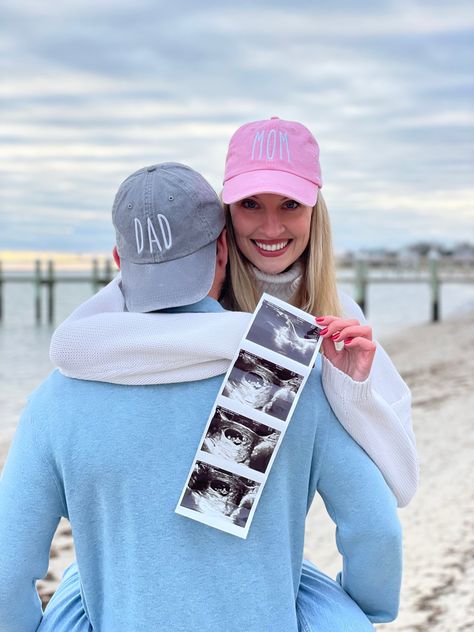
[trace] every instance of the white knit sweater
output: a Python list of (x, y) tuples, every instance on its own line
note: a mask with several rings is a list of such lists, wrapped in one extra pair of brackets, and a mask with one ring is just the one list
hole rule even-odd
[[(143, 314), (126, 312), (118, 275), (111, 283), (73, 312), (57, 329), (52, 338), (50, 353), (52, 362), (67, 376), (82, 379), (137, 385), (199, 380), (225, 373), (251, 317), (248, 313), (236, 312), (206, 313), (161, 313)], [(330, 405), (344, 427), (377, 464), (397, 499), (399, 506), (405, 506), (415, 493), (418, 480), (418, 461), (411, 419), (411, 393), (382, 347), (378, 345), (370, 376), (365, 382), (356, 382), (323, 357), (322, 372), (323, 386)], [(297, 267), (285, 273), (288, 278), (270, 276), (256, 271), (257, 280), (264, 290), (287, 301), (300, 283), (300, 271)], [(344, 315), (365, 322), (365, 318), (356, 303), (346, 294), (340, 293)]]

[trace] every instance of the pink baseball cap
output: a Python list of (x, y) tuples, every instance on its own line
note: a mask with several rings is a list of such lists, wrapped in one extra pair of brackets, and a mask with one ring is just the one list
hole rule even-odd
[(314, 137), (306, 127), (297, 122), (286, 121), (273, 116), (271, 119), (247, 123), (240, 127), (231, 138), (227, 155), (224, 179), (223, 198), (224, 203), (230, 204), (247, 197), (261, 193), (273, 193), (283, 195), (309, 206), (315, 206), (319, 189), (322, 185), (319, 157), (319, 147)]

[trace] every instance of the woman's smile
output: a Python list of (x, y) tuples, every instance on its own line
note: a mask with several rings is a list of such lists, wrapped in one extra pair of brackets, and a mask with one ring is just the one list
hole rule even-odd
[(291, 239), (279, 240), (268, 240), (260, 239), (258, 240), (252, 240), (260, 254), (265, 257), (275, 257), (282, 256), (287, 250), (292, 240)]

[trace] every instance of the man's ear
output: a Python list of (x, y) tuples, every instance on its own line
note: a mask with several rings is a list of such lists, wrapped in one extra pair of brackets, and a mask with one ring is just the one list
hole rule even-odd
[(225, 270), (227, 264), (228, 258), (227, 230), (224, 228), (218, 238), (217, 241), (216, 264)]
[(113, 257), (118, 269), (120, 270), (120, 257), (118, 253), (117, 246), (114, 246), (113, 251), (112, 250)]
[(227, 236), (226, 229), (223, 229), (216, 241), (216, 251), (215, 270), (213, 283), (208, 293), (209, 298), (210, 297), (218, 301), (226, 275), (226, 270), (228, 255)]

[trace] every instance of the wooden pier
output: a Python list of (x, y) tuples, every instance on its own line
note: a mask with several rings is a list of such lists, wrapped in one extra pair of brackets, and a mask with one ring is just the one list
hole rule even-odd
[(367, 298), (367, 291), (369, 284), (418, 284), (430, 285), (430, 308), (431, 322), (439, 322), (441, 313), (441, 285), (474, 283), (474, 262), (459, 264), (441, 259), (437, 253), (433, 253), (417, 264), (405, 265), (401, 264), (392, 266), (388, 269), (378, 266), (371, 269), (371, 265), (369, 261), (362, 259), (355, 260), (354, 273), (352, 278), (345, 278), (344, 282), (351, 282), (355, 284), (355, 299), (366, 316), (368, 311)]
[(46, 288), (46, 309), (47, 321), (50, 325), (54, 322), (56, 286), (60, 284), (71, 284), (79, 283), (91, 285), (91, 294), (95, 293), (103, 286), (107, 285), (112, 279), (115, 273), (113, 269), (111, 260), (106, 260), (101, 271), (98, 260), (93, 260), (90, 275), (85, 274), (69, 275), (58, 275), (55, 270), (55, 266), (52, 260), (48, 260), (44, 269), (42, 261), (36, 260), (33, 275), (21, 275), (5, 274), (0, 260), (0, 324), (4, 319), (4, 295), (3, 290), (6, 283), (22, 284), (32, 284), (34, 288), (34, 310), (36, 323), (41, 325), (42, 319), (43, 288)]
[[(441, 286), (447, 284), (474, 283), (474, 262), (456, 264), (433, 255), (416, 264), (405, 265), (399, 264), (386, 267), (379, 263), (376, 267), (372, 262), (365, 259), (357, 259), (351, 267), (338, 268), (338, 281), (355, 284), (355, 299), (366, 315), (368, 311), (367, 293), (369, 285), (378, 284), (405, 283), (409, 284), (420, 283), (430, 286), (431, 322), (439, 322), (441, 313), (440, 304)], [(44, 294), (46, 294), (46, 320), (50, 324), (54, 323), (56, 286), (63, 284), (79, 283), (91, 285), (91, 295), (110, 282), (116, 272), (111, 260), (106, 260), (101, 269), (97, 260), (92, 261), (90, 274), (65, 275), (57, 274), (53, 260), (48, 261), (44, 264), (38, 260), (35, 265), (33, 274), (18, 275), (5, 273), (0, 260), (0, 324), (4, 317), (4, 286), (8, 283), (32, 284), (34, 288), (34, 310), (36, 323), (41, 325), (42, 319)], [(349, 269), (349, 275), (341, 274)], [(46, 287), (46, 293), (42, 291)]]

